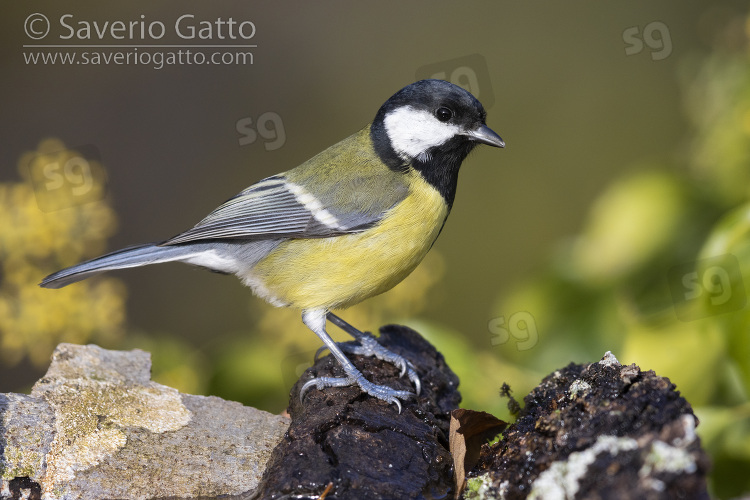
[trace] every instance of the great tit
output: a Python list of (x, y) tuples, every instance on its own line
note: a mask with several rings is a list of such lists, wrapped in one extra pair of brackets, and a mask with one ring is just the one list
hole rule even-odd
[(485, 124), (486, 112), (475, 97), (460, 87), (442, 80), (420, 80), (401, 89), (382, 105), (371, 124), (291, 170), (263, 179), (221, 205), (192, 228), (164, 241), (125, 248), (51, 274), (39, 284), (45, 288), (60, 288), (104, 271), (177, 261), (237, 275), (253, 292), (274, 305), (301, 309), (303, 323), (319, 337), (341, 365), (346, 377), (310, 379), (302, 388), (300, 397), (313, 386), (319, 390), (335, 386), (358, 385), (365, 393), (401, 407), (400, 401), (415, 394), (370, 382), (363, 376), (326, 332), (326, 318), (356, 338), (360, 345), (346, 351), (375, 356), (397, 365), (413, 381), (417, 395), (421, 385), (412, 363), (380, 346), (371, 334), (359, 331), (329, 311), (344, 308), (391, 289), (415, 269), (440, 234), (454, 200), (459, 169), (464, 159), (478, 143), (503, 148), (505, 142)]

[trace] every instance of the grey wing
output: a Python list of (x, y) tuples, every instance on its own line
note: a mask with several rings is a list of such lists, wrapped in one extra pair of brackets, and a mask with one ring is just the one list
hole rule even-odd
[(220, 206), (192, 228), (162, 243), (162, 245), (170, 245), (207, 240), (226, 239), (256, 240), (272, 238), (302, 238), (325, 237), (361, 231), (377, 223), (384, 214), (359, 213), (336, 214), (310, 193), (300, 186), (290, 182), (282, 174), (269, 177), (249, 187)]

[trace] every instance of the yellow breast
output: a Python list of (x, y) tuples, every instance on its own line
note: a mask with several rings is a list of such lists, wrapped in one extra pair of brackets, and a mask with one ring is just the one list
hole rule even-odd
[(416, 172), (411, 171), (410, 195), (390, 210), (379, 224), (361, 233), (318, 239), (297, 239), (285, 241), (257, 264), (244, 280), (259, 295), (275, 305), (282, 305), (305, 309), (323, 308), (332, 309), (347, 307), (388, 290), (404, 279), (422, 260), (437, 237), (448, 213), (448, 209), (441, 195)]

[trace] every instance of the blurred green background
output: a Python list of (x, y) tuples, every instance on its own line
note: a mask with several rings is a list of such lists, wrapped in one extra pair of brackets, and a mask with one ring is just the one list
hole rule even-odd
[[(464, 163), (453, 213), (432, 252), (416, 272), (392, 291), (341, 314), (359, 328), (374, 330), (386, 322), (412, 325), (437, 345), (461, 379), (463, 406), (509, 417), (497, 389), (507, 381), (520, 399), (550, 371), (572, 362), (594, 362), (610, 349), (622, 363), (633, 363), (669, 378), (693, 405), (701, 421), (698, 430), (714, 461), (712, 490), (719, 499), (750, 492), (750, 315), (746, 298), (750, 285), (750, 33), (746, 2), (571, 2), (543, 5), (515, 2), (259, 2), (206, 3), (5, 2), (0, 22), (0, 142), (0, 392), (25, 392), (45, 371), (53, 347), (60, 342), (96, 343), (112, 349), (142, 348), (153, 353), (155, 379), (186, 392), (218, 395), (278, 413), (285, 408), (289, 389), (320, 343), (293, 311), (274, 309), (255, 298), (235, 279), (174, 264), (114, 273), (58, 291), (40, 290), (35, 284), (47, 273), (108, 250), (168, 237), (188, 228), (230, 196), (259, 179), (290, 168), (364, 126), (392, 93), (420, 77), (439, 75), (470, 88), (488, 108), (488, 124), (507, 141), (506, 150), (479, 149)], [(236, 44), (244, 41), (218, 38), (216, 19), (254, 22), (253, 64), (165, 64), (32, 64), (26, 59), (47, 49), (23, 47), (32, 44)], [(163, 23), (168, 32), (160, 40), (99, 38), (92, 27), (89, 39), (60, 39), (69, 33), (58, 21), (65, 15), (76, 31), (86, 22)], [(210, 40), (184, 40), (174, 35), (174, 22), (185, 13), (215, 24)], [(36, 41), (25, 32), (32, 14), (43, 14), (51, 23), (50, 33)], [(172, 48), (120, 48), (101, 51), (166, 52)], [(56, 47), (48, 51), (82, 53), (91, 49)]]

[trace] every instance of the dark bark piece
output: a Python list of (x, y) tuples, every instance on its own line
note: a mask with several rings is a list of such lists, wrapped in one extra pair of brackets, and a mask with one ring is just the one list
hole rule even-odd
[(609, 352), (600, 362), (586, 365), (570, 365), (549, 375), (525, 399), (525, 406), (516, 422), (507, 429), (500, 441), (491, 447), (484, 445), (478, 466), (472, 471), (464, 498), (503, 498), (508, 500), (528, 498), (567, 498), (612, 499), (626, 498), (659, 499), (665, 498), (708, 499), (706, 478), (710, 463), (694, 431), (697, 420), (690, 405), (675, 389), (675, 385), (651, 371), (644, 372), (634, 365), (622, 366)]
[[(422, 392), (418, 398), (403, 402), (403, 411), (399, 415), (396, 406), (365, 395), (357, 387), (331, 388), (320, 391), (313, 389), (306, 394), (304, 402), (299, 401), (299, 390), (306, 381), (319, 376), (342, 376), (343, 372), (330, 355), (321, 359), (303, 375), (291, 391), (289, 411), (292, 417), (292, 424), (282, 442), (275, 448), (254, 498), (318, 498), (332, 484), (326, 499), (340, 499), (449, 498), (452, 491), (452, 463), (448, 448), (449, 414), (459, 404), (458, 379), (446, 364), (442, 355), (416, 332), (406, 327), (390, 325), (382, 328), (379, 342), (394, 352), (406, 357), (414, 364), (422, 381)], [(354, 363), (370, 381), (402, 390), (414, 390), (408, 378), (399, 378), (399, 371), (393, 366), (373, 358), (350, 356)]]

